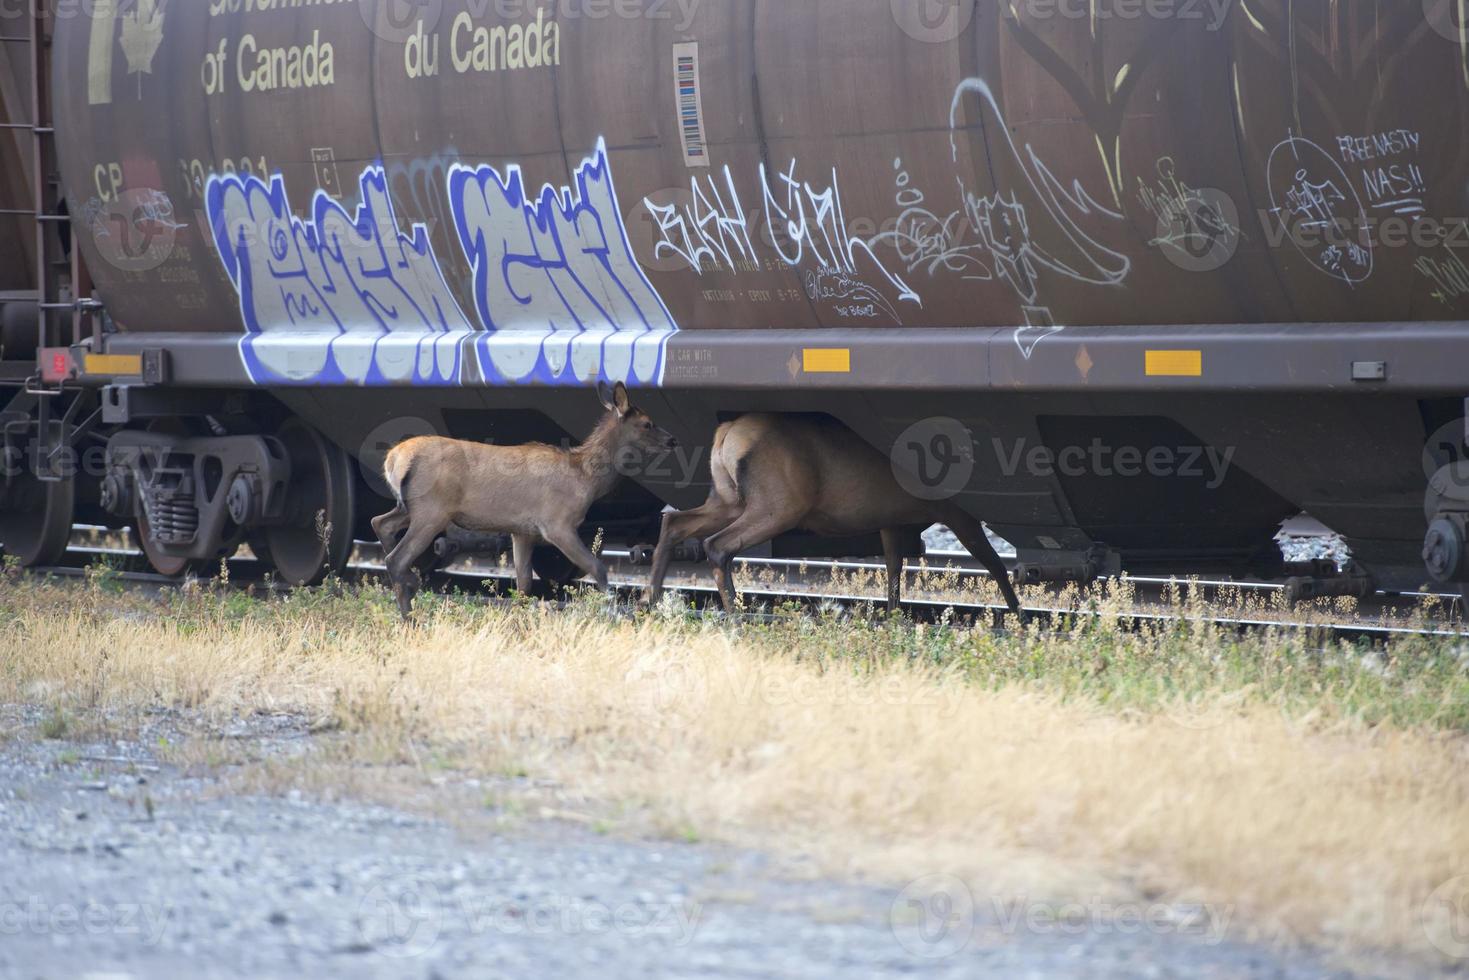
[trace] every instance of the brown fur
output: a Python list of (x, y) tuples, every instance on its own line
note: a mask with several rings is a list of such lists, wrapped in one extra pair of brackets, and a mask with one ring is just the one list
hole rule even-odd
[(788, 531), (802, 529), (829, 537), (881, 532), (887, 568), (887, 602), (895, 610), (900, 600), (902, 563), (898, 532), (900, 528), (941, 523), (950, 527), (964, 545), (991, 573), (1013, 612), (1020, 608), (1007, 571), (979, 522), (952, 501), (924, 501), (904, 491), (892, 473), (889, 460), (846, 427), (831, 419), (753, 414), (721, 426), (716, 433), (711, 458), (712, 491), (706, 504), (694, 510), (665, 516), (653, 564), (648, 600), (658, 601), (674, 546), (689, 538), (702, 538), (726, 611), (735, 609), (732, 563), (737, 555)]
[(421, 585), (412, 565), (452, 523), (468, 530), (511, 534), (518, 590), (528, 594), (532, 585), (531, 553), (539, 541), (555, 546), (604, 590), (607, 586), (606, 568), (580, 538), (579, 530), (592, 503), (609, 492), (618, 480), (616, 465), (620, 453), (632, 447), (656, 454), (676, 447), (676, 440), (629, 403), (626, 388), (620, 383), (602, 396), (607, 413), (584, 443), (570, 450), (541, 444), (506, 447), (434, 437), (412, 438), (392, 449), (385, 460), (384, 474), (397, 499), (397, 508), (371, 522), (387, 557), (387, 570), (405, 619), (410, 614), (413, 595)]

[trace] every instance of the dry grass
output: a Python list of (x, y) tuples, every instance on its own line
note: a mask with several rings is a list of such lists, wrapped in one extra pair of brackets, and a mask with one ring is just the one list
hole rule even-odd
[[(502, 609), (430, 598), (419, 627), (399, 627), (385, 592), (303, 593), (278, 601), (197, 592), (153, 601), (114, 594), (101, 576), (85, 589), (0, 583), (0, 696), (74, 714), (169, 705), (229, 716), (252, 710), (301, 711), (342, 724), (361, 757), (452, 755), (456, 765), (489, 773), (525, 772), (575, 788), (588, 803), (638, 812), (670, 831), (803, 851), (827, 867), (900, 881), (948, 871), (969, 879), (980, 902), (1153, 899), (1207, 905), (1257, 936), (1443, 960), (1431, 939), (1448, 926), (1429, 895), (1469, 869), (1469, 663), (1463, 647), (1419, 641), (1388, 651), (1321, 650), (1284, 633), (1242, 639), (1187, 625), (1138, 635), (1082, 623), (1069, 633), (1009, 635), (878, 622), (834, 623), (797, 617), (774, 626), (713, 625), (668, 612), (635, 620), (609, 617), (595, 600), (559, 614), (531, 604)], [(1469, 878), (1459, 879), (1450, 898), (1469, 904)]]

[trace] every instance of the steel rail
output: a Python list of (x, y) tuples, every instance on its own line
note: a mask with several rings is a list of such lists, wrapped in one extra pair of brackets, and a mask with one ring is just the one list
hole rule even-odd
[[(1447, 623), (1420, 626), (1366, 621), (1301, 621), (1141, 606), (1120, 611), (1042, 602), (1025, 603), (1024, 621), (1062, 624), (1079, 619), (1100, 619), (1111, 617), (1134, 628), (1184, 622), (1217, 629), (1245, 632), (1275, 630), (1310, 634), (1313, 638), (1381, 643), (1408, 638), (1469, 639), (1469, 630)], [(743, 615), (758, 619), (769, 618), (776, 607), (789, 602), (816, 609), (832, 607), (848, 611), (884, 605), (881, 596), (815, 588), (805, 582), (771, 584), (753, 580), (740, 590), (746, 606), (755, 611)], [(955, 597), (904, 596), (900, 605), (916, 621), (935, 622), (950, 618), (965, 622), (990, 621), (997, 630), (1014, 621), (1003, 604)], [(497, 596), (508, 595), (514, 579), (510, 568), (484, 566), (470, 569), (452, 567), (434, 572), (428, 585), (441, 591), (470, 587), (477, 592), (493, 582)], [(79, 560), (64, 566), (31, 569), (33, 576), (84, 577), (93, 559), (145, 560), (139, 549), (76, 545), (67, 552)], [(761, 569), (882, 572), (883, 565), (869, 562), (792, 559), (739, 558), (746, 571)], [(610, 587), (633, 607), (648, 582), (624, 564), (629, 552), (609, 549), (602, 554), (609, 562)], [(267, 568), (253, 558), (228, 559), (231, 588), (266, 587), (285, 593), (289, 588), (271, 581)], [(1126, 580), (1149, 591), (1203, 587), (1280, 590), (1276, 584), (1151, 578)], [(149, 571), (123, 569), (111, 573), (118, 582), (159, 591), (181, 585), (181, 580)], [(714, 585), (681, 581), (667, 585), (668, 593), (690, 597), (700, 612), (717, 608)], [(355, 582), (384, 581), (385, 569), (379, 562), (356, 558), (343, 576)], [(905, 565), (907, 573), (959, 574), (988, 577), (984, 570), (922, 563)], [(962, 552), (929, 553), (928, 557), (956, 561), (969, 558)], [(358, 553), (377, 549), (376, 543), (361, 543)], [(1404, 594), (1403, 599), (1440, 597), (1430, 594)], [(1140, 604), (1147, 601), (1141, 594), (1133, 599)]]

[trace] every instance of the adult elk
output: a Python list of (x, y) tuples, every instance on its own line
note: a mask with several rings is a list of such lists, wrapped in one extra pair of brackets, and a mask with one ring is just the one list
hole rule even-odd
[(532, 584), (531, 555), (540, 540), (554, 546), (604, 590), (608, 587), (606, 567), (581, 540), (579, 530), (592, 503), (609, 492), (618, 480), (617, 462), (629, 449), (659, 454), (677, 447), (676, 439), (630, 403), (626, 387), (620, 382), (610, 390), (599, 384), (598, 393), (607, 412), (583, 444), (569, 449), (540, 444), (504, 447), (437, 437), (412, 438), (392, 449), (385, 460), (385, 479), (397, 499), (396, 509), (371, 521), (387, 557), (387, 571), (404, 619), (410, 616), (413, 597), (421, 585), (413, 564), (452, 523), (467, 530), (511, 534), (517, 589), (528, 594)]
[(750, 414), (718, 428), (710, 460), (713, 488), (706, 504), (691, 511), (665, 514), (654, 558), (648, 599), (655, 604), (659, 599), (674, 547), (690, 537), (702, 538), (726, 611), (735, 607), (732, 567), (735, 556), (790, 530), (803, 529), (826, 537), (881, 532), (887, 572), (888, 609), (898, 608), (902, 573), (899, 528), (944, 523), (990, 572), (1013, 613), (1021, 610), (1006, 568), (988, 540), (982, 524), (952, 501), (924, 501), (904, 490), (894, 476), (888, 459), (839, 422), (828, 418)]

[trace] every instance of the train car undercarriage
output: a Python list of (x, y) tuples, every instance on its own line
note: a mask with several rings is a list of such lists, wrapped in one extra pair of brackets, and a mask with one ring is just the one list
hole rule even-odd
[[(987, 385), (955, 386), (940, 373), (925, 385), (890, 358), (868, 358), (863, 338), (851, 337), (847, 375), (800, 369), (782, 383), (737, 384), (752, 344), (697, 355), (738, 385), (678, 383), (637, 391), (637, 401), (685, 447), (669, 457), (638, 462), (616, 492), (592, 511), (585, 533), (633, 545), (653, 542), (662, 508), (696, 506), (708, 492), (708, 443), (718, 422), (746, 411), (826, 413), (842, 421), (890, 458), (914, 492), (952, 495), (1016, 547), (1021, 581), (1084, 581), (1118, 572), (1231, 575), (1270, 579), (1303, 572), (1284, 565), (1273, 540), (1282, 522), (1304, 511), (1345, 536), (1356, 563), (1339, 588), (1399, 591), (1469, 580), (1464, 544), (1469, 519), (1462, 395), (1420, 370), (1401, 332), (1390, 348), (1341, 339), (1276, 349), (1297, 385), (1261, 383), (1253, 391), (1229, 378), (1229, 357), (1196, 331), (1180, 328), (1171, 336), (1149, 335), (1126, 348), (1058, 337), (1026, 364), (1019, 384), (1000, 355), (988, 357)], [(138, 366), (136, 377), (88, 374), (89, 344), (63, 349), (70, 367), (57, 396), (16, 391), (3, 415), (7, 472), (0, 530), (7, 552), (29, 565), (57, 561), (74, 520), (136, 528), (151, 563), (169, 575), (209, 568), (244, 542), (270, 559), (287, 582), (314, 583), (346, 561), (354, 538), (369, 538), (365, 521), (390, 507), (376, 470), (386, 449), (407, 436), (430, 433), (506, 443), (577, 441), (600, 411), (592, 394), (551, 388), (221, 388), (208, 371), (210, 339), (172, 336), (164, 355), (147, 335), (108, 335), (107, 355)], [(1200, 350), (1213, 377), (1127, 382), (1107, 372), (1158, 347)], [(796, 535), (775, 543), (776, 555), (877, 554), (873, 539), (831, 542)], [(1087, 350), (1096, 390), (1045, 375), (1049, 365), (1073, 363)], [(920, 352), (933, 365), (975, 355), (955, 332), (955, 347)], [(1457, 327), (1436, 324), (1436, 350), (1447, 353), (1462, 342)], [(1351, 380), (1367, 356), (1383, 362), (1388, 377)], [(1332, 367), (1343, 380), (1320, 384)]]

